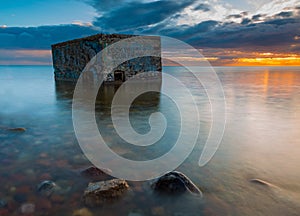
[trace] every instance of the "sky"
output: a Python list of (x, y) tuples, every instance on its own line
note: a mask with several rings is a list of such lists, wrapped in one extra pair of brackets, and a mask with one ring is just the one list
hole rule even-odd
[[(173, 37), (182, 40), (199, 49), (212, 65), (244, 66), (267, 65), (300, 65), (300, 0), (208, 0), (204, 1), (196, 0), (69, 0), (20, 0), (16, 1), (6, 0), (0, 0), (0, 64), (4, 65), (21, 64), (34, 64), (47, 65), (51, 64), (51, 44), (99, 33), (116, 33), (150, 35), (161, 35)], [(189, 62), (193, 64), (193, 58)]]

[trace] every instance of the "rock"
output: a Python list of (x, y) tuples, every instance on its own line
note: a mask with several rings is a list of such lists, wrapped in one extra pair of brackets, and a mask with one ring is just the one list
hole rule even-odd
[(88, 206), (95, 207), (93, 206), (98, 206), (103, 204), (106, 202), (110, 202), (120, 197), (128, 190), (129, 186), (125, 180), (117, 179), (112, 179), (112, 180), (96, 182), (94, 183), (90, 183), (84, 192), (83, 198), (83, 202)]
[(268, 187), (272, 187), (276, 188), (278, 187), (266, 181), (259, 179), (250, 179), (250, 182), (264, 186)]
[(172, 171), (162, 176), (154, 181), (155, 182), (151, 185), (154, 190), (162, 193), (173, 194), (180, 194), (185, 192), (188, 191), (194, 194), (202, 196), (202, 193), (198, 187), (187, 177), (183, 174), (179, 172), (175, 171)]
[(9, 128), (6, 130), (12, 131), (21, 132), (25, 132), (26, 130), (26, 129), (22, 127), (18, 127), (16, 128)]
[(10, 192), (14, 193), (16, 191), (16, 187), (12, 186), (11, 188), (10, 186)]
[(7, 202), (5, 200), (1, 199), (0, 200), (0, 208), (3, 208), (7, 206)]
[(31, 203), (24, 203), (23, 205), (22, 203), (21, 210), (20, 208), (22, 214), (31, 214), (35, 212), (35, 205)]
[(37, 186), (37, 190), (40, 194), (48, 197), (49, 196), (54, 192), (56, 185), (53, 181), (47, 180), (46, 180), (42, 182)]
[(86, 208), (80, 208), (82, 209), (75, 210), (72, 215), (73, 216), (93, 216), (93, 214)]

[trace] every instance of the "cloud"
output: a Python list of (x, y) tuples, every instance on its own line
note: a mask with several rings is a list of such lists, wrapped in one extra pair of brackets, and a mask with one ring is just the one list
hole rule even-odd
[(85, 26), (89, 27), (94, 25), (90, 22), (84, 22), (76, 20), (71, 23), (74, 25)]
[(292, 17), (293, 16), (293, 12), (291, 11), (283, 11), (285, 12), (281, 12), (275, 15), (275, 17), (283, 18)]
[(67, 25), (51, 26), (29, 27), (12, 27), (0, 28), (0, 48), (3, 49), (51, 49), (51, 44), (77, 38), (99, 33), (99, 31), (90, 26), (82, 26), (77, 24), (75, 25)]
[(206, 12), (211, 10), (210, 5), (202, 3), (201, 3), (194, 8), (195, 11), (200, 11), (198, 10)]
[(28, 65), (32, 64), (47, 65), (51, 65), (51, 51), (49, 50), (14, 50), (0, 49), (0, 64), (4, 65), (19, 64)]
[[(194, 0), (180, 1), (173, 1), (169, 0), (167, 1), (159, 0), (157, 1), (147, 2), (143, 2), (133, 1), (128, 3), (122, 7), (114, 8), (105, 13), (101, 14), (93, 23), (94, 25), (99, 27), (104, 30), (109, 31), (115, 31), (122, 32), (130, 30), (133, 30), (137, 28), (141, 28), (156, 24), (163, 21), (173, 15), (181, 11), (188, 6), (194, 3)], [(101, 7), (102, 10), (102, 6), (98, 6)]]
[(187, 40), (187, 41), (195, 46), (203, 47), (226, 48), (238, 48), (251, 50), (254, 49), (258, 49), (262, 50), (267, 49), (274, 49), (278, 51), (284, 52), (288, 52), (291, 45), (295, 42), (294, 37), (300, 34), (300, 20), (297, 16), (296, 18), (274, 19), (265, 22), (257, 23), (242, 24), (232, 23), (224, 23), (215, 27), (212, 31), (204, 32), (206, 33), (197, 34)]
[(245, 25), (251, 23), (251, 20), (247, 18), (244, 18), (241, 23), (243, 25)]
[[(214, 49), (226, 49), (257, 51), (287, 52), (299, 52), (300, 40), (296, 40), (300, 35), (300, 7), (292, 7), (287, 3), (283, 4), (287, 7), (280, 10), (281, 7), (278, 0), (273, 4), (266, 4), (261, 11), (255, 13), (245, 12), (231, 8), (227, 10), (225, 6), (216, 4), (200, 3), (196, 0), (181, 1), (161, 0), (153, 1), (145, 0), (141, 1), (131, 0), (127, 0), (123, 1), (119, 0), (112, 1), (108, 0), (99, 1), (95, 0), (86, 0), (89, 4), (94, 6), (98, 14), (93, 23), (84, 23), (80, 21), (74, 21), (72, 25), (47, 26), (33, 27), (0, 27), (0, 48), (2, 53), (0, 56), (0, 62), (8, 62), (14, 55), (19, 56), (12, 61), (29, 62), (30, 59), (35, 59), (41, 62), (49, 62), (49, 56), (34, 55), (30, 52), (25, 53), (15, 52), (7, 53), (2, 50), (50, 50), (51, 44), (99, 33), (99, 30), (108, 33), (120, 33), (162, 35), (174, 37), (189, 43), (197, 48)], [(233, 58), (232, 54), (221, 55), (218, 60), (228, 61)], [(277, 7), (270, 13), (262, 12), (273, 5)], [(291, 3), (296, 0), (290, 0)], [(209, 57), (214, 58), (211, 54)]]
[(235, 19), (244, 17), (240, 14), (232, 14), (234, 15), (230, 15), (226, 17), (228, 19), (235, 18)]
[(266, 16), (262, 14), (255, 14), (257, 15), (253, 15), (251, 19), (254, 21), (259, 21)]

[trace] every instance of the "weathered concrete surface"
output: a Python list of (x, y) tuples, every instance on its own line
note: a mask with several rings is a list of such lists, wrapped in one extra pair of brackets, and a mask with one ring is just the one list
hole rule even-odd
[[(126, 38), (134, 37), (134, 35), (108, 34), (99, 34), (91, 36), (52, 45), (52, 54), (55, 80), (70, 81), (76, 81), (87, 64), (95, 55), (109, 45)], [(121, 81), (123, 82), (134, 75), (142, 72), (151, 71), (161, 71), (161, 57), (154, 57), (148, 56), (146, 57), (142, 57), (130, 60), (121, 64), (111, 72), (102, 71), (104, 77), (104, 81), (108, 82)], [(146, 36), (154, 41), (154, 47), (149, 47), (152, 49), (161, 50), (160, 38), (153, 36)], [(123, 55), (123, 52), (128, 52), (125, 50), (121, 50), (115, 55)]]

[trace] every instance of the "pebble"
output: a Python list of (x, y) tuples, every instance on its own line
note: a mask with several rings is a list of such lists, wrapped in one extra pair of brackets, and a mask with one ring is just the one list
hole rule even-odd
[(56, 185), (53, 181), (48, 180), (44, 180), (46, 181), (41, 182), (37, 187), (38, 192), (43, 195), (48, 197), (49, 196), (54, 192)]
[(23, 205), (22, 203), (21, 209), (21, 213), (24, 214), (31, 214), (35, 212), (35, 205), (31, 203), (24, 203)]
[(7, 206), (7, 202), (4, 200), (0, 199), (0, 208), (3, 208)]
[(10, 192), (14, 193), (16, 191), (16, 187), (12, 186), (11, 188), (10, 186)]
[(92, 212), (91, 212), (86, 208), (80, 208), (82, 209), (75, 210), (72, 215), (73, 216), (93, 216)]

